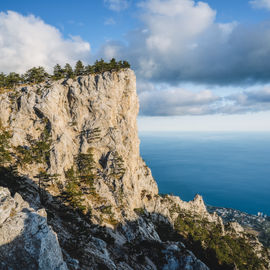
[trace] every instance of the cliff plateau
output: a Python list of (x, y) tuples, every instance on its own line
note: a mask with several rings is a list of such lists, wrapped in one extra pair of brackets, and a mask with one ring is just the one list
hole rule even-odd
[[(0, 260), (4, 269), (192, 269), (204, 270), (209, 269), (270, 269), (269, 252), (254, 235), (249, 234), (237, 223), (224, 224), (221, 218), (208, 212), (201, 196), (197, 195), (192, 202), (184, 202), (178, 197), (168, 195), (164, 196), (159, 195), (157, 185), (151, 174), (150, 170), (140, 156), (136, 119), (139, 107), (136, 91), (136, 80), (133, 70), (123, 69), (118, 72), (105, 72), (101, 74), (87, 75), (68, 80), (48, 81), (38, 84), (21, 86), (11, 91), (5, 91), (0, 94), (1, 151), (0, 184), (5, 187), (0, 189)], [(24, 264), (19, 263), (14, 254), (20, 250), (25, 256)], [(43, 246), (38, 253), (36, 246)], [(29, 247), (26, 251), (24, 241)], [(31, 268), (34, 262), (37, 268)], [(246, 247), (241, 250), (241, 245)]]

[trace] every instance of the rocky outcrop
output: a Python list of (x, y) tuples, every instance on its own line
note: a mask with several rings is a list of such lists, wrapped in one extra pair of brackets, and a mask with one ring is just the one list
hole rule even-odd
[[(39, 85), (20, 87), (15, 97), (7, 93), (0, 97), (0, 119), (4, 126), (8, 126), (13, 133), (12, 146), (30, 147), (28, 138), (38, 139), (47, 124), (52, 138), (51, 150), (48, 165), (44, 167), (50, 174), (58, 174), (61, 181), (65, 181), (64, 172), (71, 168), (75, 163), (74, 159), (80, 153), (86, 153), (91, 147), (94, 157), (98, 176), (95, 181), (96, 192), (113, 207), (118, 208), (120, 199), (123, 203), (125, 209), (131, 209), (143, 207), (141, 197), (142, 191), (153, 196), (158, 194), (157, 184), (153, 179), (150, 171), (140, 156), (136, 119), (139, 107), (136, 92), (136, 79), (133, 71), (127, 69), (118, 73), (114, 72), (106, 72), (102, 74), (79, 77), (77, 80), (70, 80), (44, 83)], [(43, 164), (31, 164), (31, 169), (27, 167), (21, 168), (21, 172), (26, 174), (33, 179), (38, 173)], [(90, 206), (95, 209), (93, 202), (89, 201)], [(126, 211), (127, 216), (131, 211)]]
[(8, 189), (0, 187), (0, 265), (0, 269), (23, 269), (64, 270), (68, 269), (65, 262), (63, 261), (62, 252), (58, 242), (57, 236), (47, 224), (46, 217), (46, 213), (44, 209), (36, 211), (27, 204), (17, 192), (13, 198)]
[[(53, 269), (66, 269), (62, 258), (61, 249), (68, 269), (171, 269), (208, 270), (207, 264), (210, 259), (204, 253), (207, 249), (205, 236), (214, 232), (222, 242), (225, 236), (249, 239), (241, 229), (235, 225), (225, 227), (220, 217), (215, 214), (209, 214), (201, 196), (197, 195), (192, 202), (184, 202), (179, 197), (158, 195), (158, 188), (150, 170), (140, 156), (136, 119), (139, 107), (136, 92), (136, 80), (133, 70), (123, 69), (118, 72), (105, 72), (101, 74), (87, 75), (68, 80), (50, 81), (35, 85), (19, 86), (16, 90), (0, 94), (0, 127), (10, 134), (11, 167), (0, 168), (0, 183), (20, 193), (30, 204), (31, 208), (17, 194), (13, 199), (5, 189), (0, 221), (4, 224), (0, 229), (0, 234), (18, 222), (18, 228), (2, 245), (6, 260), (16, 269), (17, 263), (12, 254), (22, 248), (25, 264), (32, 260), (38, 265), (35, 269)], [(48, 214), (48, 223), (57, 234), (61, 248), (59, 248), (56, 236), (46, 222), (45, 213), (38, 209), (45, 207)], [(203, 241), (198, 251), (198, 238), (194, 249), (192, 237), (202, 237)], [(225, 269), (234, 269), (228, 263)], [(201, 260), (194, 255), (195, 251), (200, 256)], [(257, 252), (264, 252), (260, 246)], [(32, 250), (32, 242), (37, 248)], [(52, 252), (59, 255), (51, 257)], [(205, 265), (203, 258), (208, 260)], [(214, 263), (219, 264), (218, 259)]]

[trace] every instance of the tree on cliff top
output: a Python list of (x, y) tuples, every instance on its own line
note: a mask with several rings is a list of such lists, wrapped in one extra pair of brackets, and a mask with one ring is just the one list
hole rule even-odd
[(116, 61), (114, 57), (109, 62), (105, 62), (102, 58), (96, 61), (93, 65), (89, 65), (85, 66), (80, 60), (76, 63), (74, 71), (71, 66), (68, 62), (63, 69), (59, 64), (54, 65), (53, 74), (51, 75), (48, 74), (43, 67), (34, 67), (28, 70), (25, 74), (21, 75), (14, 72), (12, 72), (7, 75), (2, 72), (0, 75), (0, 88), (5, 88), (12, 89), (17, 85), (21, 83), (39, 83), (44, 81), (48, 79), (58, 80), (64, 78), (74, 78), (75, 76), (79, 76), (87, 74), (97, 74), (102, 73), (108, 71), (112, 72), (113, 71), (118, 71), (126, 68), (130, 68), (130, 64), (126, 61)]
[(34, 67), (30, 69), (24, 74), (24, 82), (29, 83), (39, 83), (47, 79), (49, 76), (48, 74), (43, 67)]
[(58, 64), (57, 63), (54, 67), (53, 74), (52, 78), (55, 80), (58, 80), (64, 78), (64, 69), (62, 69), (62, 67)]
[(74, 72), (76, 76), (79, 76), (84, 74), (84, 66), (82, 62), (83, 61), (78, 60), (80, 61), (76, 61), (78, 62), (76, 63)]
[(70, 64), (68, 63), (67, 62), (64, 68), (64, 74), (66, 78), (74, 78), (74, 73), (72, 68)]

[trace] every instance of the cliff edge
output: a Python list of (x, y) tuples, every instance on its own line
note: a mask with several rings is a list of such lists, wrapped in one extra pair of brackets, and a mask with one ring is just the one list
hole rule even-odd
[[(248, 234), (239, 226), (235, 224), (224, 225), (220, 217), (207, 211), (201, 196), (196, 196), (192, 202), (184, 202), (179, 197), (158, 195), (158, 188), (150, 170), (140, 156), (136, 119), (139, 107), (136, 91), (136, 80), (133, 70), (123, 68), (122, 71), (88, 75), (66, 80), (48, 81), (38, 84), (21, 86), (11, 91), (5, 91), (0, 94), (0, 124), (1, 132), (0, 185), (8, 187), (12, 193), (18, 192), (35, 212), (44, 207), (48, 214), (47, 222), (57, 234), (64, 260), (61, 267), (72, 269), (203, 269), (269, 269), (269, 251), (264, 248), (254, 236)], [(240, 245), (246, 245), (249, 253), (237, 250)], [(48, 269), (56, 269), (61, 260)], [(252, 268), (244, 268), (248, 260)], [(48, 249), (57, 242), (48, 244)], [(17, 249), (17, 244), (12, 242)]]

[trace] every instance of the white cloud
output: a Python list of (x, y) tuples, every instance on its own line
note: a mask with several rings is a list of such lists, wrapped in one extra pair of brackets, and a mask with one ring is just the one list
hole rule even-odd
[(270, 10), (270, 0), (254, 0), (249, 2), (252, 6), (252, 7), (261, 9), (265, 9), (263, 8)]
[(127, 9), (129, 5), (129, 2), (126, 0), (104, 0), (104, 2), (108, 8), (114, 11), (119, 11)]
[(141, 114), (144, 115), (160, 116), (181, 115), (198, 115), (211, 114), (213, 110), (212, 106), (221, 99), (208, 90), (204, 90), (199, 92), (194, 92), (179, 88), (170, 88), (163, 90), (153, 90), (141, 92), (139, 95), (141, 107)]
[(142, 90), (139, 94), (140, 104), (140, 111), (141, 115), (152, 116), (173, 116), (196, 115), (227, 114), (239, 114), (253, 112), (270, 111), (270, 86), (266, 86), (261, 89), (253, 90), (255, 89), (243, 91), (238, 93), (225, 96), (215, 95), (213, 91), (207, 90), (197, 91), (174, 87), (172, 88), (167, 85), (160, 85), (156, 86), (148, 82), (149, 83), (139, 83), (138, 87)]
[(121, 54), (121, 48), (123, 48), (123, 44), (118, 42), (114, 42), (110, 41), (110, 46), (106, 46), (106, 45), (102, 47), (102, 54), (95, 58), (105, 58), (107, 60), (111, 60), (113, 57), (117, 59), (123, 59), (123, 56)]
[(49, 69), (57, 63), (63, 64), (67, 62), (74, 64), (78, 59), (85, 60), (90, 56), (90, 44), (84, 41), (79, 37), (75, 37), (73, 36), (68, 39), (63, 38), (59, 30), (52, 26), (47, 24), (39, 18), (32, 15), (24, 16), (12, 11), (8, 11), (7, 13), (1, 12), (0, 17), (0, 71), (7, 72), (15, 71), (21, 73), (34, 66), (42, 66)]
[(140, 5), (145, 9), (145, 13), (142, 18), (150, 32), (149, 36), (146, 39), (146, 44), (148, 49), (168, 53), (168, 50), (178, 51), (188, 47), (195, 41), (194, 38), (203, 33), (213, 22), (215, 18), (215, 11), (210, 8), (207, 3), (199, 2), (196, 5), (194, 1), (186, 0), (170, 0), (166, 1), (156, 0), (150, 0)]
[[(222, 24), (216, 22), (216, 12), (207, 3), (190, 0), (146, 0), (140, 4), (141, 12), (142, 27), (131, 32), (127, 36), (127, 42), (123, 45), (114, 50), (115, 56), (120, 56), (129, 60), (139, 77), (158, 82), (164, 82), (175, 84), (183, 81), (187, 82), (226, 85), (235, 84), (248, 84), (256, 82), (270, 82), (270, 51), (269, 47), (270, 37), (270, 21), (251, 25), (244, 25), (233, 21), (229, 23)], [(116, 44), (108, 42), (104, 48), (108, 48)]]

